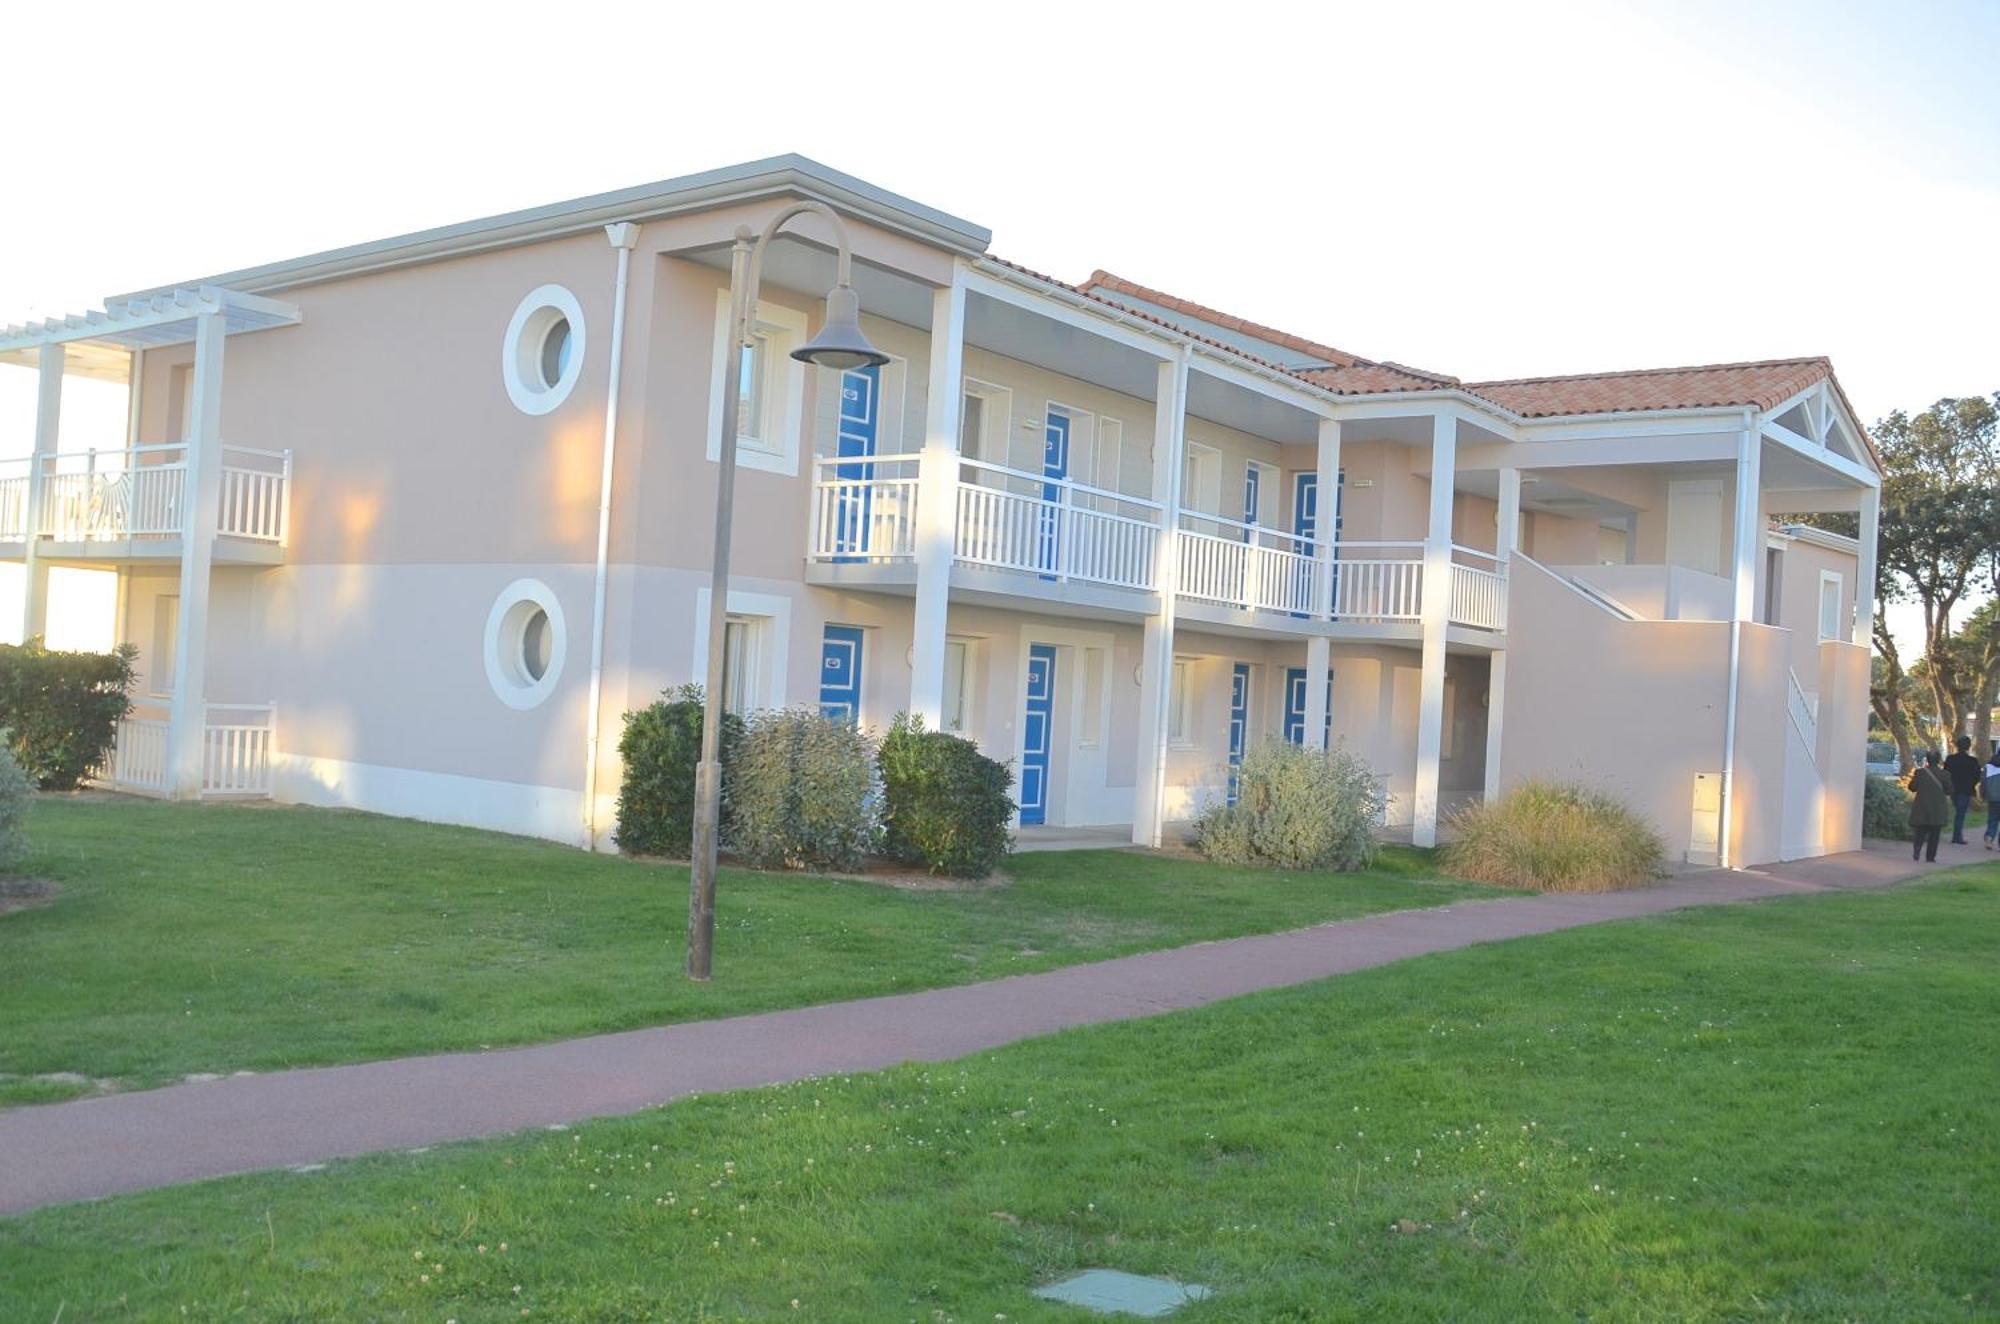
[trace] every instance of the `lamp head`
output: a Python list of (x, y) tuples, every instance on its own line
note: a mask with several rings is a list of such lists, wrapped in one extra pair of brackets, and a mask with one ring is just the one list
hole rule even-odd
[(834, 288), (827, 297), (826, 318), (818, 334), (808, 343), (792, 351), (790, 358), (835, 370), (846, 370), (886, 364), (890, 357), (876, 349), (863, 334), (858, 321), (858, 298), (851, 286), (843, 284)]

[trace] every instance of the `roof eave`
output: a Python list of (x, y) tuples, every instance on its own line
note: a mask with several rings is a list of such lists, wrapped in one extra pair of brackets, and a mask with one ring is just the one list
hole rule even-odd
[(114, 296), (106, 302), (140, 299), (187, 285), (214, 285), (247, 292), (267, 293), (350, 276), (567, 236), (620, 221), (641, 222), (775, 196), (800, 196), (820, 201), (847, 215), (963, 255), (983, 254), (992, 236), (988, 229), (883, 189), (799, 155), (787, 155), (391, 237), (207, 277)]

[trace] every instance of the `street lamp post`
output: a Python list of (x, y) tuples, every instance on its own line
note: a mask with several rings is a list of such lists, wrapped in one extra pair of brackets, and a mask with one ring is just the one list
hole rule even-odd
[(728, 581), (743, 352), (753, 348), (762, 262), (768, 243), (792, 218), (809, 213), (822, 217), (832, 227), (838, 246), (836, 282), (826, 299), (826, 317), (817, 336), (790, 354), (796, 360), (838, 371), (887, 363), (888, 357), (867, 341), (858, 323), (858, 299), (851, 285), (851, 251), (844, 227), (835, 212), (819, 202), (799, 201), (784, 208), (755, 237), (746, 225), (736, 229), (731, 257), (730, 343), (735, 349), (724, 371), (715, 535), (708, 620), (707, 678), (693, 830), (686, 974), (692, 980), (707, 981), (711, 973), (721, 788), (720, 733), (724, 704)]

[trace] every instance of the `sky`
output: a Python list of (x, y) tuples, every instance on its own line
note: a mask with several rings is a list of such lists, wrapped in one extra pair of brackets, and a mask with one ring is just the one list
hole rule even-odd
[[(993, 252), (1072, 281), (1104, 269), (1359, 353), (1476, 379), (1826, 353), (1863, 420), (2000, 385), (2000, 3), (1674, 2), (1086, 6), (1023, 0), (1002, 10), (935, 5), (433, 6), (396, 4), (22, 6), (9, 16), (8, 101), (18, 109), (0, 189), (0, 324), (86, 310), (110, 294), (793, 150), (993, 229)], [(33, 376), (0, 368), (0, 456), (27, 450)], [(122, 402), (81, 388), (65, 408), (65, 447), (121, 430)]]

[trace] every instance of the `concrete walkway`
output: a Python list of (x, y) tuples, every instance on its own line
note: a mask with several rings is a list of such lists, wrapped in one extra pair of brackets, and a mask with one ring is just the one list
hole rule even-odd
[(1608, 895), (1505, 898), (1384, 914), (1307, 929), (1200, 944), (966, 986), (611, 1034), (534, 1046), (243, 1076), (0, 1112), (0, 1213), (253, 1170), (303, 1164), (632, 1112), (686, 1096), (958, 1056), (1074, 1026), (1139, 1018), (1456, 948), (1697, 906), (1808, 892), (1892, 885), (1917, 873), (1900, 849), (1864, 852), (1749, 872), (1702, 871), (1642, 890)]

